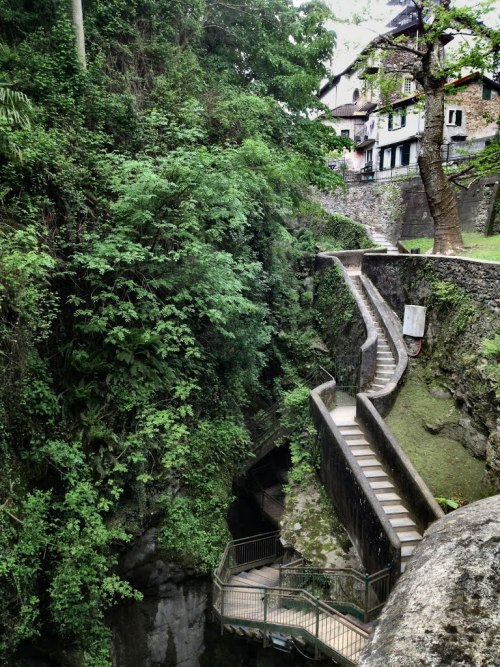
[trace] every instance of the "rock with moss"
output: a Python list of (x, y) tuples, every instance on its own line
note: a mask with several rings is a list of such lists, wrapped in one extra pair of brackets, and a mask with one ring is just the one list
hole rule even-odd
[(408, 567), (388, 601), (373, 637), (361, 657), (358, 667), (492, 667), (499, 664), (500, 615), (498, 609), (500, 590), (500, 495), (473, 503), (455, 511), (433, 524), (426, 533)]
[(282, 540), (301, 554), (316, 567), (360, 567), (360, 560), (354, 553), (345, 530), (335, 515), (315, 474), (310, 472), (302, 481), (289, 484), (287, 490), (285, 510), (281, 520), (281, 530)]

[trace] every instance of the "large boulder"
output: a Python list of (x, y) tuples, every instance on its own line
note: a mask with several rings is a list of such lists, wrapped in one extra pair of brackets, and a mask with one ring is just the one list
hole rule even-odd
[(383, 612), (373, 637), (361, 657), (358, 667), (498, 667), (500, 663), (500, 495), (477, 502), (455, 511), (433, 524), (426, 533), (407, 569), (394, 590)]

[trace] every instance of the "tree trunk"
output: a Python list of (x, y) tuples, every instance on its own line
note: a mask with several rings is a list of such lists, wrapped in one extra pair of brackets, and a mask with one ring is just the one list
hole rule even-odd
[(82, 5), (82, 0), (72, 0), (72, 19), (74, 27), (76, 40), (77, 52), (82, 68), (86, 70), (86, 59), (85, 42), (84, 29)]
[(432, 46), (428, 58), (424, 58), (423, 65), (422, 79), (425, 95), (425, 125), (418, 162), (431, 215), (434, 222), (434, 253), (449, 255), (464, 247), (460, 229), (458, 210), (452, 188), (444, 171), (442, 163), (441, 147), (443, 143), (445, 79), (441, 76), (436, 76), (432, 70), (440, 67), (440, 44)]

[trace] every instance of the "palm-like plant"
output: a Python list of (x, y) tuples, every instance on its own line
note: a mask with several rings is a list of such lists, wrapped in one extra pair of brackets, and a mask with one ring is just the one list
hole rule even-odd
[(29, 128), (30, 124), (29, 113), (31, 108), (31, 104), (29, 98), (24, 93), (13, 90), (9, 84), (0, 82), (0, 155), (11, 157), (23, 158), (21, 152), (18, 146), (12, 140), (10, 134), (10, 130), (17, 128)]

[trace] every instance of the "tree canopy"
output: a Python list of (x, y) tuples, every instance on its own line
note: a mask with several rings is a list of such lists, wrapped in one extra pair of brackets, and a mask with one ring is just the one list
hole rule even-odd
[(287, 225), (310, 185), (327, 188), (338, 182), (321, 157), (346, 142), (310, 115), (335, 36), (323, 26), (329, 11), (317, 0), (297, 8), (287, 0), (88, 0), (84, 5), (87, 68), (80, 67), (69, 0), (33, 4), (20, 0), (0, 0), (0, 62), (3, 90), (12, 91), (0, 99), (0, 445), (3, 463), (0, 473), (0, 664), (16, 664), (19, 648), (41, 634), (53, 638), (52, 646), (75, 650), (82, 664), (99, 667), (109, 664), (109, 634), (104, 614), (116, 601), (138, 595), (114, 568), (125, 545), (151, 525), (159, 526), (164, 551), (205, 573), (211, 570), (226, 536), (225, 518), (233, 478), (248, 450), (249, 435), (244, 418), (256, 396), (272, 398), (274, 377), (285, 377), (310, 363), (310, 329), (304, 319), (305, 302), (296, 275), (304, 247), (312, 248)]
[[(404, 27), (395, 34), (381, 35), (374, 43), (372, 51), (382, 51), (385, 55), (383, 68), (373, 78), (384, 92), (389, 103), (391, 92), (401, 88), (401, 77), (406, 71), (417, 81), (424, 96), (424, 116), (425, 122), (418, 161), (430, 211), (434, 222), (434, 253), (450, 254), (463, 247), (460, 230), (457, 206), (449, 180), (443, 169), (441, 151), (443, 142), (444, 108), (447, 83), (452, 79), (460, 77), (466, 67), (479, 72), (497, 72), (499, 64), (500, 30), (486, 25), (482, 19), (494, 6), (494, 1), (488, 0), (474, 7), (457, 6), (452, 0), (411, 0), (409, 13)], [(458, 48), (444, 54), (443, 45), (451, 40), (463, 38)], [(395, 52), (404, 55), (404, 58), (390, 58)]]

